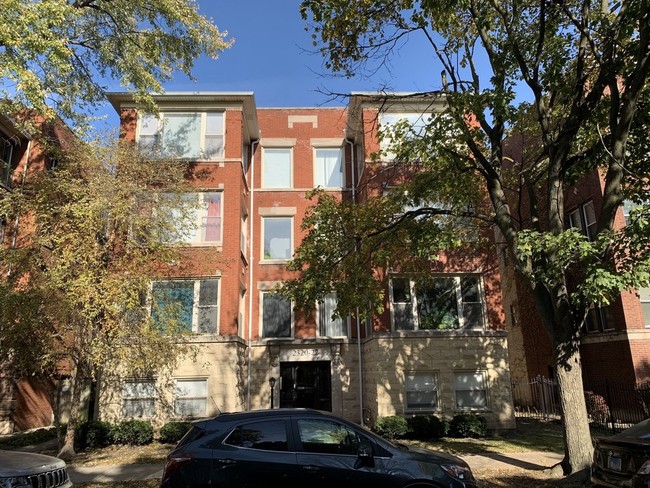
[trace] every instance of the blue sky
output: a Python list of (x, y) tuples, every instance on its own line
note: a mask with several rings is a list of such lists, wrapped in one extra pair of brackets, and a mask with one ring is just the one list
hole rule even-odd
[[(322, 56), (308, 52), (311, 48), (311, 32), (305, 31), (305, 22), (300, 18), (299, 0), (198, 0), (200, 11), (235, 39), (235, 43), (216, 60), (201, 57), (196, 64), (193, 74), (197, 81), (193, 83), (180, 73), (175, 74), (175, 79), (165, 85), (166, 91), (253, 91), (258, 107), (346, 106), (345, 100), (331, 100), (319, 90), (347, 93), (355, 91), (374, 91), (385, 85), (394, 91), (422, 91), (440, 88), (440, 68), (429, 49), (424, 49), (411, 42), (401, 47), (389, 69), (383, 69), (371, 79), (348, 79), (335, 78), (325, 72)], [(124, 91), (121, 86), (110, 86), (111, 91)]]

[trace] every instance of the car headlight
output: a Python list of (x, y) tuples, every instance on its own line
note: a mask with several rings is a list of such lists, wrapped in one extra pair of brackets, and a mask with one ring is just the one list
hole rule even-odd
[(16, 488), (20, 487), (31, 486), (26, 477), (10, 477), (8, 478), (0, 478), (0, 488)]
[(473, 477), (469, 468), (470, 467), (460, 465), (452, 464), (448, 464), (446, 465), (441, 465), (442, 469), (448, 474), (452, 477), (459, 480), (469, 480), (473, 479)]

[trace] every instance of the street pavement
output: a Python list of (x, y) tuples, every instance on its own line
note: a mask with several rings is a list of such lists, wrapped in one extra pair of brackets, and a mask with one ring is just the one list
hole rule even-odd
[[(461, 456), (469, 465), (472, 470), (476, 472), (484, 470), (500, 470), (516, 468), (535, 470), (539, 470), (552, 467), (561, 461), (563, 454), (544, 452), (528, 451), (530, 452), (500, 454), (496, 453), (481, 455), (469, 455)], [(161, 478), (163, 464), (134, 464), (130, 465), (99, 466), (87, 467), (68, 467), (70, 479), (73, 483), (112, 482), (153, 479)]]

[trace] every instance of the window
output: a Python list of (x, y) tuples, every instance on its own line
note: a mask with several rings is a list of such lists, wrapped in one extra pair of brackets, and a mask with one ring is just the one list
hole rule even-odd
[(292, 309), (290, 301), (278, 295), (267, 292), (262, 292), (262, 338), (290, 338), (292, 334), (291, 328), (292, 324)]
[(406, 388), (406, 407), (407, 411), (428, 411), (437, 410), (438, 402), (437, 377), (435, 373), (414, 372), (406, 374), (405, 386)]
[(275, 451), (288, 451), (288, 446), (286, 424), (284, 420), (272, 420), (268, 421), (256, 422), (239, 426), (229, 434), (224, 443), (227, 445), (244, 448)]
[(163, 329), (172, 324), (176, 324), (188, 331), (200, 333), (217, 333), (218, 327), (218, 301), (219, 279), (205, 279), (203, 280), (178, 280), (153, 282), (152, 287), (152, 306), (151, 311), (154, 322), (160, 325)]
[(180, 379), (176, 381), (176, 387), (174, 393), (174, 412), (176, 416), (189, 418), (196, 417), (201, 417), (206, 415), (207, 401), (207, 380), (203, 379), (200, 380)]
[(292, 148), (264, 148), (263, 155), (263, 165), (262, 188), (292, 188)]
[(483, 329), (485, 320), (484, 301), (480, 277), (472, 275), (463, 275), (459, 276), (438, 276), (427, 282), (416, 283), (405, 277), (392, 277), (391, 282), (391, 308), (395, 330), (443, 330), (466, 329)]
[(243, 256), (247, 256), (248, 232), (248, 218), (246, 213), (242, 213), (241, 219), (240, 240), (240, 250)]
[(8, 187), (11, 185), (12, 165), (14, 146), (10, 141), (1, 136), (0, 137), (0, 184), (4, 185)]
[(644, 324), (646, 328), (650, 328), (650, 287), (645, 287), (638, 290), (642, 309), (642, 313)]
[[(222, 192), (201, 192), (199, 193), (190, 193), (183, 195), (183, 199), (187, 200), (191, 209), (189, 219), (191, 225), (187, 228), (181, 228), (182, 223), (174, 230), (173, 235), (169, 236), (166, 242), (173, 243), (200, 244), (212, 243), (213, 244), (222, 242), (222, 225), (223, 217)], [(180, 213), (172, 211), (171, 218), (175, 218), (180, 221)], [(197, 207), (191, 208), (196, 201)]]
[(145, 380), (143, 381), (128, 381), (123, 385), (122, 394), (122, 413), (125, 418), (150, 418), (154, 416), (155, 412), (155, 407), (156, 393), (154, 380)]
[[(427, 126), (431, 120), (431, 114), (411, 112), (403, 113), (382, 113), (380, 116), (380, 125), (383, 130), (390, 130), (390, 126), (393, 126), (403, 121), (410, 127), (410, 137), (417, 137), (422, 135), (425, 131)], [(396, 142), (388, 137), (384, 137), (381, 142), (380, 146), (384, 154), (384, 159), (389, 160), (393, 160), (396, 156), (391, 150), (391, 146)]]
[(319, 335), (325, 337), (336, 337), (347, 336), (347, 321), (339, 317), (332, 319), (332, 315), (337, 305), (337, 300), (336, 293), (330, 293), (324, 297), (323, 302), (318, 302), (318, 317)]
[(154, 156), (165, 157), (195, 159), (213, 159), (222, 158), (224, 153), (224, 112), (195, 112), (191, 113), (171, 112), (161, 112), (159, 118), (151, 114), (143, 114), (140, 118), (138, 141), (140, 149)]
[(592, 306), (589, 311), (585, 320), (585, 327), (586, 331), (591, 333), (596, 332), (600, 332), (613, 329), (614, 328), (610, 325), (611, 321), (609, 313), (609, 307), (607, 306), (602, 307), (596, 306)]
[(325, 420), (298, 420), (298, 430), (303, 452), (328, 454), (349, 455), (357, 456), (362, 439), (356, 432), (346, 426), (333, 421)]
[(481, 371), (474, 373), (455, 373), (455, 387), (456, 409), (487, 409), (487, 397), (485, 383), (485, 376)]
[(574, 210), (568, 213), (568, 224), (569, 228), (575, 228), (587, 236), (589, 240), (593, 240), (595, 238), (596, 226), (596, 217), (593, 202), (590, 201)]
[(327, 188), (339, 188), (343, 187), (342, 152), (340, 148), (317, 148), (315, 151), (315, 159), (314, 178), (315, 186)]
[(263, 217), (263, 260), (287, 260), (291, 259), (292, 251), (292, 237), (293, 219), (290, 217)]

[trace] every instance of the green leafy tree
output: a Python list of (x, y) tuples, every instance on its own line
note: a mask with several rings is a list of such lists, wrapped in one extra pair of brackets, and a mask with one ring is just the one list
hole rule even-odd
[[(418, 259), (437, 254), (437, 250), (453, 248), (468, 221), (495, 226), (529, 291), (552, 342), (565, 430), (566, 455), (562, 465), (566, 474), (578, 471), (590, 465), (592, 449), (582, 384), (579, 348), (582, 326), (591, 303), (606, 304), (621, 290), (649, 283), (648, 205), (641, 205), (633, 216), (633, 224), (620, 231), (613, 230), (614, 217), (625, 197), (640, 203), (649, 199), (647, 150), (648, 92), (646, 87), (650, 68), (650, 3), (646, 0), (633, 2), (489, 0), (434, 1), (388, 0), (303, 0), (300, 10), (313, 32), (314, 45), (325, 58), (325, 68), (349, 77), (371, 73), (399, 52), (400, 44), (421, 40), (444, 67), (441, 89), (418, 97), (445, 103), (442, 113), (432, 118), (424, 132), (415, 134), (403, 123), (382, 132), (394, 143), (392, 150), (408, 174), (400, 191), (356, 205), (320, 194), (305, 221), (307, 236), (296, 253), (293, 268), (304, 272), (301, 279), (288, 283), (284, 291), (305, 308), (334, 289), (340, 299), (337, 314), (369, 314), (383, 306), (381, 281), (392, 264), (418, 272)], [(567, 230), (563, 195), (583, 175), (599, 170), (604, 180), (604, 199), (598, 215), (596, 234), (591, 242), (574, 230)], [(437, 202), (404, 212), (404, 206), (421, 202)], [(526, 92), (530, 104), (521, 106), (516, 99)], [(468, 206), (468, 195), (486, 195), (474, 202)]]
[(0, 5), (0, 96), (4, 101), (0, 107), (4, 113), (15, 113), (19, 108), (32, 107), (42, 114), (57, 114), (67, 120), (81, 122), (89, 107), (105, 101), (106, 83), (116, 80), (150, 108), (154, 106), (150, 92), (162, 92), (162, 83), (170, 79), (175, 70), (190, 76), (194, 61), (203, 54), (214, 58), (231, 43), (211, 20), (199, 14), (195, 0), (4, 0)]
[[(195, 205), (183, 197), (189, 184), (184, 176), (187, 166), (179, 162), (150, 161), (142, 157), (128, 144), (105, 145), (77, 142), (59, 154), (57, 170), (29, 174), (22, 185), (0, 198), (0, 215), (5, 215), (11, 232), (6, 238), (9, 245), (0, 247), (0, 261), (4, 278), (0, 283), (0, 307), (3, 311), (3, 321), (0, 327), (0, 348), (3, 352), (3, 366), (19, 378), (28, 375), (54, 377), (62, 371), (71, 376), (71, 412), (64, 443), (60, 455), (68, 458), (74, 455), (74, 433), (79, 417), (84, 381), (113, 373), (140, 377), (169, 371), (183, 354), (192, 354), (181, 314), (173, 300), (153, 304), (148, 297), (152, 280), (165, 276), (169, 263), (178, 262), (182, 247), (167, 244), (181, 237), (178, 229), (192, 229)], [(165, 309), (155, 321), (148, 307)]]

